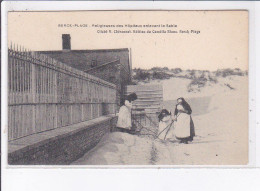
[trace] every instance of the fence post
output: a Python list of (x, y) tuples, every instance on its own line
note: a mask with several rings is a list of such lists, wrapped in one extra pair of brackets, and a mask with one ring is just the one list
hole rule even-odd
[[(56, 70), (53, 71), (54, 73), (53, 72), (54, 78), (54, 102), (56, 103), (54, 107), (55, 107), (55, 109), (54, 113), (55, 119), (54, 124), (55, 122), (55, 127), (53, 128), (57, 128), (58, 126), (58, 103), (57, 105), (58, 101), (58, 75)], [(52, 58), (51, 61), (52, 59), (52, 65), (54, 66), (55, 70), (57, 65), (56, 63)]]
[[(31, 91), (32, 99), (32, 103), (36, 103), (36, 66), (37, 65), (33, 64), (31, 66)], [(36, 131), (36, 105), (33, 105), (32, 108), (32, 127), (33, 125), (32, 130), (34, 134)], [(34, 64), (35, 62), (34, 63), (35, 56), (33, 52), (32, 51), (31, 53), (31, 57), (33, 61)]]

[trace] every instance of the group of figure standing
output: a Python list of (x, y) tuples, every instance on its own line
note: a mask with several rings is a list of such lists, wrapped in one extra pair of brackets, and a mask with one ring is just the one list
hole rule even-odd
[(177, 139), (178, 140), (182, 143), (189, 144), (187, 143), (193, 141), (193, 137), (195, 136), (195, 130), (193, 121), (191, 116), (192, 112), (192, 110), (190, 106), (184, 99), (185, 98), (178, 98), (174, 113), (174, 116), (172, 116), (171, 112), (165, 109), (162, 110), (158, 117), (159, 121), (158, 138), (162, 140), (173, 140)]
[[(157, 138), (164, 141), (169, 140), (178, 140), (182, 143), (189, 144), (187, 143), (193, 141), (193, 137), (195, 136), (195, 130), (193, 121), (191, 116), (192, 112), (190, 105), (186, 102), (184, 98), (178, 98), (173, 117), (167, 109), (163, 109), (160, 113), (158, 117), (159, 121), (159, 126), (158, 131)], [(132, 122), (131, 112), (132, 108), (132, 102), (137, 99), (137, 94), (133, 93), (126, 97), (126, 99), (120, 104), (122, 105), (119, 110), (117, 125), (117, 130), (123, 132), (134, 133), (135, 129), (134, 126), (135, 126)]]

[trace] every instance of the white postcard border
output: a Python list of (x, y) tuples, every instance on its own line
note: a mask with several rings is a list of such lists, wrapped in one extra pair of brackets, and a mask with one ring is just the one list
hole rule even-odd
[[(29, 166), (25, 168), (15, 168), (7, 166), (7, 99), (7, 48), (7, 11), (45, 11), (74, 10), (156, 10), (229, 10), (238, 9), (249, 10), (249, 86), (250, 90), (249, 99), (249, 162), (245, 169), (236, 169), (243, 166), (194, 166), (190, 170), (191, 166), (181, 166), (182, 169), (174, 169), (180, 176), (184, 176), (191, 170), (190, 174), (199, 174), (195, 179), (196, 180), (203, 175), (206, 180), (210, 177), (217, 178), (213, 173), (219, 174), (221, 170), (225, 169), (221, 176), (228, 177), (237, 174), (248, 174), (249, 178), (253, 174), (259, 174), (259, 171), (254, 172), (251, 168), (260, 167), (260, 138), (255, 138), (260, 136), (259, 124), (260, 120), (260, 109), (259, 104), (260, 90), (255, 87), (260, 84), (260, 65), (255, 64), (260, 62), (259, 54), (255, 54), (260, 51), (259, 41), (260, 27), (258, 23), (260, 23), (260, 2), (167, 2), (101, 2), (36, 2), (27, 1), (29, 2), (2, 2), (2, 48), (1, 92), (1, 115), (2, 155), (2, 182), (5, 190), (15, 190), (20, 182), (20, 185), (33, 178), (33, 182), (29, 185), (21, 187), (28, 190), (35, 190), (36, 183), (41, 183), (40, 178), (46, 178), (54, 184), (49, 177), (65, 176), (65, 180), (69, 179), (77, 181), (73, 176), (81, 174), (85, 177), (91, 177), (85, 173), (88, 172), (97, 178), (104, 172), (99, 169), (87, 169), (82, 166), (67, 166), (43, 167), (35, 167)], [(106, 173), (112, 174), (118, 178), (116, 182), (120, 185), (126, 184), (125, 180), (120, 181), (120, 176), (127, 172), (137, 177), (140, 173), (146, 176), (152, 176), (151, 181), (155, 178), (154, 174), (166, 176), (174, 172), (168, 172), (172, 169), (160, 169), (156, 166), (152, 166), (148, 169), (141, 171), (147, 166), (135, 166), (136, 169), (125, 170), (130, 166), (112, 166), (112, 169), (105, 169)], [(178, 166), (160, 166), (164, 168), (181, 168)], [(37, 190), (46, 190), (47, 184)], [(131, 184), (126, 190), (135, 189)], [(148, 186), (152, 191), (159, 187), (152, 187)], [(243, 185), (236, 190), (242, 190)], [(14, 185), (15, 179), (19, 182)], [(99, 166), (102, 168), (107, 168), (107, 166)], [(172, 182), (178, 183), (177, 179)], [(81, 177), (77, 179), (84, 181)], [(137, 181), (139, 186), (142, 183)], [(70, 184), (64, 182), (64, 185)], [(140, 189), (146, 189), (141, 186)], [(214, 188), (210, 190), (218, 190)], [(37, 174), (40, 176), (35, 176)], [(70, 187), (64, 189), (66, 190)]]

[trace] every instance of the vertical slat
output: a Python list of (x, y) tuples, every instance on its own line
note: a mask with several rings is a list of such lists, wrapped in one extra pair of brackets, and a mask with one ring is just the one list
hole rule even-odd
[(49, 70), (50, 69), (46, 68), (46, 98), (45, 102), (47, 102), (48, 104), (49, 100)]
[(8, 140), (12, 139), (12, 112), (11, 111), (12, 107), (10, 105), (8, 108)]
[(18, 107), (17, 106), (13, 106), (13, 138), (17, 138), (17, 126), (18, 120), (17, 115)]
[(21, 82), (21, 88), (22, 86), (21, 91), (22, 99), (22, 103), (25, 103), (26, 102), (25, 97), (26, 97), (25, 92), (25, 80), (26, 76), (25, 69), (25, 64), (24, 60), (23, 56), (24, 58), (24, 52), (23, 54), (22, 50), (20, 46), (21, 62), (21, 74), (22, 72), (21, 77), (22, 77)]
[[(98, 79), (75, 69), (73, 69), (46, 56), (33, 52), (28, 52), (23, 48), (16, 47), (8, 50), (8, 60), (9, 64), (8, 79), (8, 93), (9, 97), (8, 104), (15, 104), (8, 107), (8, 122), (9, 128), (8, 135), (9, 141), (17, 138), (55, 128), (95, 118), (102, 115), (102, 102), (109, 102), (117, 98), (111, 98), (115, 95), (115, 90), (109, 87), (105, 87)], [(108, 110), (113, 110), (112, 106), (108, 105)], [(75, 78), (74, 74), (78, 75)], [(78, 78), (83, 77), (83, 79)]]
[(8, 58), (9, 68), (9, 83), (8, 81), (9, 85), (9, 90), (8, 94), (9, 96), (8, 95), (9, 104), (12, 104), (13, 102), (13, 62), (12, 62), (13, 60), (10, 54), (11, 54), (10, 49), (9, 52)]
[[(22, 103), (23, 102), (22, 97), (22, 81), (23, 77), (22, 70), (22, 62), (20, 58), (18, 63), (19, 77), (18, 83), (19, 87), (19, 103)], [(20, 52), (18, 52), (18, 57), (21, 58)], [(19, 50), (19, 47), (18, 48)]]
[[(26, 54), (24, 48), (23, 49), (24, 65), (24, 103), (28, 103), (28, 90), (29, 92), (28, 88), (29, 90), (28, 84), (28, 80), (27, 80), (29, 76), (28, 73), (28, 69), (26, 59)], [(27, 107), (26, 110), (27, 112)]]
[[(54, 73), (54, 87), (53, 85), (54, 89), (54, 102), (57, 103), (58, 101), (57, 94), (58, 90), (57, 81), (57, 75), (56, 71), (52, 72)], [(54, 115), (55, 119), (54, 122), (55, 124), (54, 125), (56, 129), (58, 126), (58, 109), (57, 111), (58, 107), (57, 109), (58, 105), (56, 104), (54, 104), (54, 110), (55, 108)]]
[(39, 90), (40, 88), (39, 95), (39, 102), (42, 102), (43, 97), (42, 99), (43, 95), (42, 97), (43, 93), (43, 73), (42, 68), (43, 67), (39, 66)]
[[(16, 65), (17, 59), (14, 58), (13, 61), (13, 71), (14, 69), (13, 76), (14, 90), (13, 97), (14, 95), (13, 99), (14, 97), (13, 102), (15, 105), (17, 102), (16, 98), (17, 100), (17, 90), (18, 92), (17, 87), (17, 72), (16, 74), (17, 68), (17, 63)], [(13, 52), (13, 57), (15, 56), (15, 52)]]
[(25, 73), (25, 82), (24, 80), (25, 84), (24, 82), (25, 86), (25, 103), (28, 103), (29, 102), (28, 98), (29, 94), (29, 80), (28, 80), (30, 76), (29, 75), (28, 70), (27, 55), (25, 49), (23, 48), (24, 59)]
[[(32, 117), (31, 115), (32, 121), (32, 125), (31, 129), (32, 129), (30, 133), (35, 133), (36, 131), (36, 105), (33, 104), (36, 102), (37, 89), (36, 91), (37, 86), (36, 75), (37, 75), (36, 70), (37, 72), (36, 65), (33, 63), (30, 68), (31, 70), (30, 69), (31, 83), (30, 81), (31, 85), (31, 92), (32, 98), (31, 96), (32, 103), (33, 103), (31, 107), (32, 109)], [(32, 59), (34, 62), (34, 54), (31, 54), (32, 55)]]
[[(23, 131), (22, 116), (21, 117), (22, 111), (21, 112), (22, 108), (22, 105), (19, 105), (18, 108), (19, 108), (18, 111), (17, 116), (18, 114), (18, 123), (17, 128), (18, 134), (17, 132), (17, 137), (21, 137), (22, 132), (21, 134), (22, 130)], [(20, 95), (19, 96), (20, 98)]]
[[(42, 71), (41, 74), (42, 72), (42, 85), (41, 83), (42, 89), (42, 101), (40, 102), (45, 103), (45, 99), (46, 89), (46, 81), (45, 83), (46, 77), (46, 69), (43, 67), (41, 67)], [(42, 108), (43, 110), (44, 112), (44, 107)], [(44, 57), (43, 58), (44, 60)]]
[[(15, 71), (14, 62), (14, 58), (13, 60), (14, 53), (13, 49), (13, 45), (11, 42), (11, 45), (8, 57), (8, 63), (10, 58), (11, 73), (11, 80), (10, 78), (11, 86), (11, 92), (10, 90), (11, 96), (11, 102), (12, 104), (16, 103), (14, 101), (14, 69)], [(13, 136), (13, 133), (12, 134)]]

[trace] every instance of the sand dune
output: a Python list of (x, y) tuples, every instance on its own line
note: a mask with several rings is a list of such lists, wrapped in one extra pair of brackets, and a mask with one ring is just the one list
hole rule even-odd
[(217, 84), (209, 84), (196, 93), (187, 91), (187, 86), (191, 81), (187, 79), (175, 78), (163, 81), (164, 93), (164, 107), (173, 110), (175, 105), (175, 100), (179, 97), (184, 97), (190, 104), (193, 110), (193, 118), (195, 126), (196, 136), (191, 144), (182, 144), (169, 142), (163, 143), (157, 140), (152, 139), (148, 137), (141, 137), (124, 133), (117, 132), (106, 135), (95, 148), (80, 159), (72, 164), (89, 165), (120, 165), (124, 164), (131, 165), (240, 165), (247, 164), (248, 160), (248, 92), (247, 88), (248, 80), (246, 76), (233, 76), (225, 78), (219, 78)]

